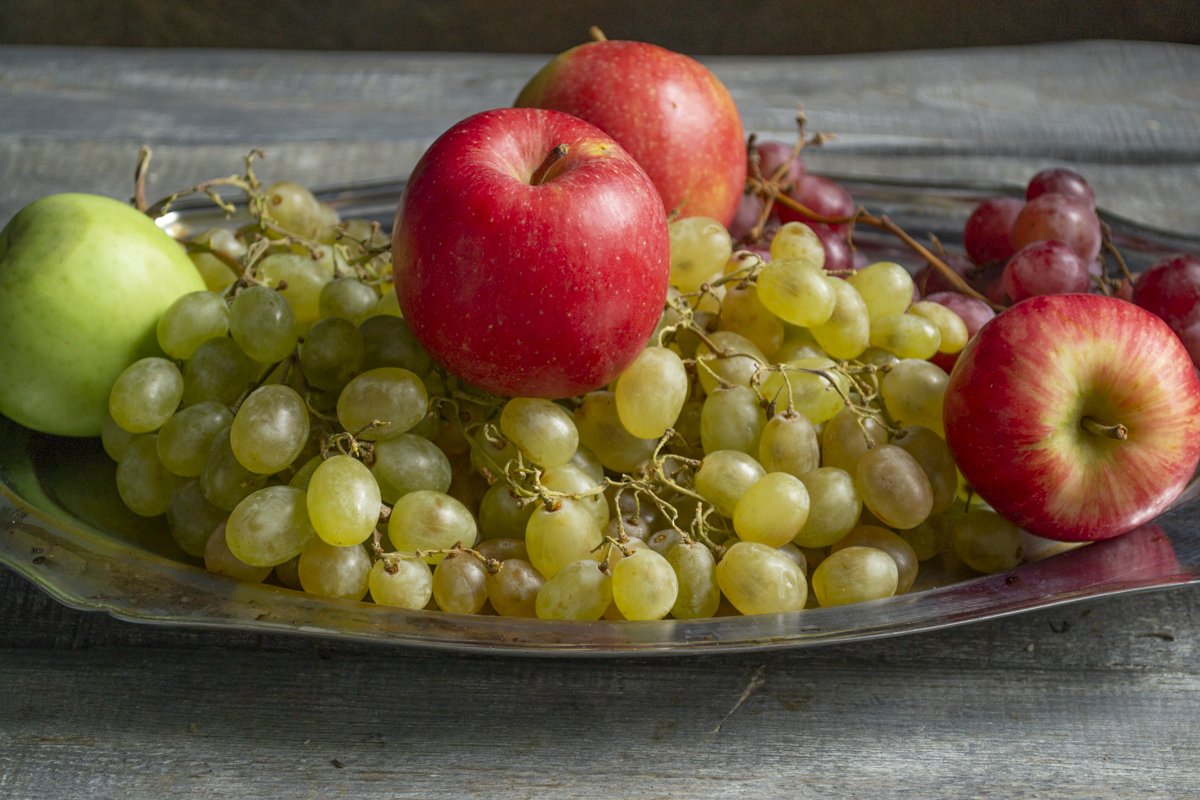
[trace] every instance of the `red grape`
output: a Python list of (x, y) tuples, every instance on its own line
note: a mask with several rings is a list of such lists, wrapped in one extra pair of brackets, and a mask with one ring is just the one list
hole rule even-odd
[[(828, 218), (848, 218), (855, 213), (855, 204), (849, 193), (841, 186), (830, 179), (806, 173), (797, 180), (796, 184), (788, 194), (799, 203), (815, 213)], [(784, 222), (793, 221), (810, 222), (811, 220), (781, 204), (776, 204), (778, 218)], [(834, 231), (842, 231), (846, 229), (846, 224), (837, 223), (830, 226)]]
[(755, 193), (743, 193), (734, 217), (727, 229), (733, 240), (741, 240), (747, 237), (757, 223), (765, 201)]
[(1057, 193), (1046, 193), (1028, 201), (1013, 223), (1011, 241), (1014, 248), (1018, 249), (1038, 241), (1056, 240), (1071, 248), (1088, 264), (1098, 257), (1101, 245), (1101, 233), (1099, 221), (1093, 209), (1082, 202)]
[(1000, 287), (1004, 295), (1014, 303), (1032, 296), (1081, 292), (1086, 292), (1090, 286), (1089, 267), (1074, 250), (1058, 241), (1043, 241), (1024, 246), (1008, 262), (1001, 276)]
[[(926, 295), (925, 299), (943, 305), (956, 313), (965, 323), (969, 336), (973, 336), (986, 323), (995, 316), (995, 312), (985, 303), (972, 297), (951, 291), (944, 291)], [(928, 360), (949, 373), (958, 359), (959, 353), (950, 354), (938, 353)]]
[(1069, 168), (1047, 168), (1039, 172), (1031, 179), (1027, 187), (1026, 199), (1031, 200), (1041, 195), (1049, 193), (1057, 193), (1084, 202), (1091, 208), (1095, 207), (1095, 192), (1082, 175)]
[(1025, 204), (1019, 198), (997, 197), (986, 200), (979, 204), (968, 219), (964, 227), (964, 245), (968, 255), (974, 263), (981, 265), (994, 260), (1007, 260), (1015, 251), (1010, 238), (1013, 223)]
[[(949, 291), (957, 291), (941, 271), (927, 264), (914, 275), (914, 283), (923, 296), (938, 292)], [(953, 271), (965, 280), (967, 275), (972, 272), (974, 265), (968, 258), (957, 254), (945, 254), (942, 259)]]
[(805, 174), (805, 166), (802, 159), (798, 153), (793, 154), (793, 147), (781, 141), (773, 140), (768, 140), (757, 143), (755, 148), (759, 158), (759, 169), (762, 176), (767, 179), (771, 179), (777, 171), (786, 166), (779, 180), (780, 187), (786, 190), (790, 188)]
[(818, 223), (811, 223), (810, 226), (822, 243), (825, 251), (824, 269), (831, 272), (847, 271), (853, 269), (854, 261), (853, 254), (844, 234), (834, 230), (829, 226)]
[(1136, 304), (1160, 317), (1174, 329), (1178, 326), (1200, 320), (1200, 255), (1180, 254), (1163, 260), (1150, 267), (1138, 277), (1134, 286), (1133, 299)]

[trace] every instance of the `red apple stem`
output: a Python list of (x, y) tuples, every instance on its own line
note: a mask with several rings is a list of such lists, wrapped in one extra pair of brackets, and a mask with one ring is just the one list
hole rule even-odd
[(607, 41), (607, 37), (598, 26), (589, 26), (589, 35), (594, 42), (600, 42)]
[(568, 144), (562, 143), (553, 148), (540, 165), (534, 172), (530, 180), (531, 185), (539, 186), (554, 176), (551, 174), (553, 167), (561, 161), (568, 153)]
[(1128, 436), (1128, 431), (1127, 427), (1119, 423), (1110, 425), (1101, 423), (1089, 416), (1084, 416), (1081, 420), (1081, 426), (1089, 432), (1097, 435), (1116, 440), (1125, 440)]
[(139, 149), (137, 163), (135, 169), (135, 182), (134, 205), (138, 211), (145, 213), (149, 207), (146, 197), (146, 178), (152, 154), (151, 149), (143, 144)]

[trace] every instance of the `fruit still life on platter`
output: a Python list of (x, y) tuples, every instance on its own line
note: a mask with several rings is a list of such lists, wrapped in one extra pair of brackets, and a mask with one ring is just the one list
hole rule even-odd
[[(138, 516), (156, 519), (190, 564), (238, 581), (265, 582), (314, 595), (416, 610), (562, 620), (679, 620), (785, 612), (869, 602), (1015, 568), (1027, 559), (1130, 533), (1167, 510), (1192, 480), (1200, 454), (1200, 256), (1183, 252), (1135, 273), (1097, 214), (1093, 188), (1067, 167), (1031, 168), (1025, 195), (984, 198), (961, 223), (961, 247), (901, 226), (857, 202), (840, 182), (808, 172), (804, 157), (833, 137), (808, 132), (801, 112), (794, 141), (764, 140), (746, 130), (730, 92), (698, 61), (650, 44), (598, 38), (559, 55), (531, 78), (511, 107), (485, 110), (455, 124), (430, 146), (410, 174), (392, 219), (347, 218), (292, 180), (260, 181), (262, 152), (249, 152), (238, 172), (147, 202), (148, 148), (139, 157), (133, 203), (77, 193), (44, 197), (18, 212), (0, 234), (0, 412), (15, 424), (52, 437), (100, 437), (122, 503)], [(182, 204), (207, 199), (228, 213), (229, 223), (173, 238), (154, 222)], [(865, 230), (895, 243), (896, 260), (869, 259), (859, 240)]]

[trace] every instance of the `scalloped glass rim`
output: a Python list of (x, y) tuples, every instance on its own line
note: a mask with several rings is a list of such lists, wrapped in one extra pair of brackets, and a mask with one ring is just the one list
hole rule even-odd
[[(280, 632), (465, 651), (517, 654), (602, 655), (739, 651), (856, 641), (937, 629), (1085, 599), (1200, 582), (1200, 526), (1189, 502), (1200, 494), (1200, 483), (1192, 482), (1170, 511), (1154, 523), (1118, 538), (1026, 564), (1009, 573), (959, 581), (872, 603), (783, 614), (682, 621), (569, 623), (384, 608), (368, 603), (325, 600), (276, 586), (240, 584), (181, 560), (160, 526), (122, 511), (112, 486), (112, 467), (96, 442), (41, 436), (0, 418), (0, 561), (65, 605), (137, 622), (258, 632)], [(915, 184), (901, 181), (834, 176), (873, 212), (886, 214), (916, 236), (932, 234), (946, 244), (960, 241), (962, 222), (978, 200), (999, 194), (1020, 194), (1019, 188), (982, 184)], [(1136, 270), (1174, 251), (1200, 252), (1200, 237), (1160, 231), (1101, 212), (1128, 261)], [(388, 227), (404, 181), (386, 181), (321, 191), (319, 195), (346, 216), (369, 216)], [(185, 201), (159, 220), (172, 233), (232, 223), (210, 206)], [(872, 230), (859, 230), (861, 246), (873, 257), (913, 261), (903, 246)]]

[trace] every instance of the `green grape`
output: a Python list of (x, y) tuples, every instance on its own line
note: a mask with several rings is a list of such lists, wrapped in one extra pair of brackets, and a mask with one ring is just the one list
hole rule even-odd
[(932, 322), (918, 315), (903, 313), (871, 319), (870, 344), (891, 352), (902, 358), (913, 359), (926, 359), (937, 353), (940, 346), (940, 335), (938, 329)]
[[(447, 494), (431, 490), (418, 490), (407, 493), (397, 500), (388, 519), (387, 532), (394, 549), (408, 554), (426, 550), (448, 550), (456, 546), (469, 547), (474, 546), (478, 535), (476, 521), (463, 503)], [(444, 554), (435, 553), (424, 557), (428, 563), (435, 564), (442, 560)]]
[(208, 459), (216, 435), (232, 424), (233, 416), (227, 407), (219, 403), (209, 401), (195, 404), (179, 410), (168, 419), (159, 430), (157, 444), (159, 457), (166, 468), (175, 474), (187, 477), (195, 477), (201, 474)]
[(676, 219), (668, 226), (670, 255), (670, 284), (683, 292), (693, 292), (708, 280), (721, 274), (732, 253), (732, 241), (730, 235), (719, 221), (706, 217), (695, 216)]
[(888, 553), (874, 547), (852, 546), (833, 552), (818, 565), (812, 575), (813, 590), (820, 605), (824, 607), (843, 605), (891, 597), (897, 592), (899, 574), (896, 562)]
[(433, 570), (433, 598), (442, 611), (450, 613), (474, 614), (480, 611), (488, 599), (487, 571), (478, 558), (464, 551), (449, 553)]
[(668, 615), (677, 600), (679, 587), (678, 579), (674, 570), (666, 558), (650, 548), (642, 548), (616, 562), (612, 569), (611, 589), (613, 600), (622, 616), (629, 620), (658, 620)]
[(481, 536), (485, 541), (497, 538), (524, 537), (527, 523), (535, 508), (533, 503), (523, 504), (520, 497), (514, 493), (506, 482), (498, 481), (490, 486), (481, 500), (478, 515), (478, 522)]
[(191, 357), (199, 346), (207, 340), (226, 336), (228, 329), (229, 306), (219, 292), (207, 291), (197, 291), (181, 296), (164, 311), (157, 324), (156, 333), (159, 346), (171, 358), (185, 360)]
[(839, 540), (857, 524), (862, 512), (862, 501), (850, 473), (835, 467), (821, 467), (800, 476), (809, 494), (810, 504), (808, 517), (803, 527), (793, 540), (798, 546), (810, 548), (825, 547)]
[(806, 327), (821, 326), (830, 320), (837, 304), (837, 298), (828, 276), (822, 268), (810, 266), (807, 262), (792, 260), (772, 260), (763, 266), (757, 278), (758, 295), (763, 305), (782, 320), (791, 324)]
[(749, 486), (735, 505), (733, 517), (734, 529), (738, 537), (744, 541), (757, 542), (776, 548), (791, 542), (804, 526), (810, 511), (810, 502), (807, 489), (799, 478), (784, 472), (773, 472), (765, 475)]
[(821, 455), (815, 428), (808, 418), (799, 413), (784, 411), (775, 415), (765, 423), (759, 443), (758, 460), (767, 472), (785, 472), (798, 477), (818, 467)]
[(169, 360), (156, 357), (147, 357), (135, 361), (121, 372), (110, 391), (108, 408), (112, 419), (123, 429), (132, 433), (148, 433), (156, 430), (166, 422), (179, 406), (184, 392), (184, 379), (179, 369)]
[(1024, 556), (1024, 543), (1019, 527), (992, 511), (978, 508), (968, 511), (952, 523), (950, 534), (954, 551), (963, 562), (976, 571), (989, 574), (1011, 570), (1020, 564)]
[(322, 221), (322, 215), (318, 200), (306, 187), (291, 181), (277, 181), (264, 190), (267, 214), (278, 226), (288, 233), (304, 238), (315, 239)]
[(907, 451), (919, 464), (929, 480), (933, 494), (933, 503), (931, 514), (940, 514), (953, 504), (957, 496), (959, 478), (958, 471), (946, 441), (929, 429), (917, 426), (911, 426), (902, 430), (892, 443)]
[(575, 423), (582, 445), (588, 448), (606, 469), (616, 472), (634, 474), (651, 459), (658, 443), (655, 439), (637, 437), (627, 431), (620, 420), (614, 393), (610, 391), (594, 391), (583, 396), (575, 414)]
[(322, 291), (331, 278), (326, 262), (315, 260), (308, 254), (282, 253), (266, 256), (255, 267), (258, 277), (269, 287), (276, 290), (291, 308), (294, 320), (294, 329), (297, 336), (303, 336), (320, 318), (319, 302)]
[(164, 467), (157, 453), (157, 435), (146, 434), (133, 439), (125, 449), (116, 469), (116, 486), (122, 502), (132, 511), (141, 516), (152, 517), (167, 513), (172, 493), (185, 483), (184, 478), (173, 474)]
[(298, 556), (278, 565), (273, 568), (273, 574), (277, 580), (285, 586), (298, 591), (304, 591), (299, 576), (299, 556)]
[(570, 499), (562, 499), (553, 507), (539, 507), (531, 515), (526, 527), (525, 540), (530, 562), (546, 578), (552, 578), (567, 565), (579, 560), (599, 558), (596, 551), (602, 543), (602, 534), (593, 512), (581, 503)]
[(310, 428), (308, 411), (303, 398), (292, 388), (279, 384), (271, 384), (257, 388), (248, 395), (237, 411), (230, 430), (230, 446), (237, 460), (248, 469), (257, 474), (270, 475), (285, 469), (299, 456), (308, 439)]
[(332, 280), (323, 286), (318, 301), (319, 315), (321, 319), (339, 317), (347, 320), (356, 326), (360, 325), (371, 316), (379, 301), (380, 296), (376, 289), (356, 277), (345, 277)]
[(280, 361), (292, 353), (298, 341), (297, 326), (294, 313), (285, 298), (276, 290), (260, 285), (253, 285), (242, 290), (235, 297), (229, 309), (229, 327), (232, 338), (246, 355), (255, 361), (266, 364)]
[(560, 620), (599, 620), (612, 602), (612, 591), (611, 578), (602, 572), (599, 564), (591, 559), (583, 559), (568, 564), (546, 580), (539, 590), (535, 602), (536, 616), (541, 619)]
[(385, 285), (380, 298), (373, 312), (372, 316), (389, 316), (402, 317), (402, 312), (400, 309), (397, 295), (392, 289), (390, 285)]
[(743, 281), (726, 287), (719, 311), (719, 322), (721, 329), (738, 333), (753, 342), (766, 356), (771, 357), (783, 344), (786, 328), (778, 315), (764, 305), (760, 298), (761, 289), (753, 282)]
[(427, 439), (411, 433), (406, 433), (374, 443), (374, 460), (370, 468), (379, 486), (382, 500), (390, 504), (395, 503), (401, 496), (416, 490), (431, 490), (444, 493), (449, 489), (452, 477), (452, 468), (449, 460), (442, 450)]
[(417, 610), (425, 609), (432, 596), (432, 570), (423, 560), (407, 558), (378, 559), (372, 566), (368, 576), (368, 586), (372, 600), (379, 605)]
[(921, 317), (934, 324), (939, 333), (939, 343), (938, 352), (952, 354), (961, 351), (968, 341), (969, 335), (965, 322), (958, 314), (946, 306), (932, 301), (920, 301), (915, 303), (908, 309), (908, 313)]
[(869, 364), (877, 367), (889, 369), (901, 360), (896, 354), (881, 348), (869, 346), (856, 358), (865, 364)]
[(893, 262), (876, 262), (850, 275), (846, 280), (858, 291), (865, 303), (872, 323), (876, 320), (888, 316), (902, 314), (912, 302), (914, 286), (912, 277), (904, 267)]
[(580, 495), (570, 499), (588, 509), (599, 527), (603, 528), (610, 520), (610, 510), (607, 501), (602, 491), (603, 481), (597, 480), (583, 470), (570, 464), (547, 469), (542, 473), (541, 482), (543, 486), (551, 491), (569, 495)]
[(501, 560), (499, 571), (487, 575), (487, 597), (496, 613), (504, 617), (536, 618), (536, 597), (546, 581), (526, 559), (516, 557)]
[(834, 310), (827, 322), (809, 329), (813, 338), (829, 357), (840, 359), (857, 359), (868, 346), (870, 339), (870, 318), (867, 305), (856, 288), (846, 280), (831, 276), (827, 280), (835, 296)]
[(183, 484), (172, 492), (166, 512), (168, 528), (172, 538), (184, 552), (193, 557), (203, 558), (206, 544), (214, 529), (223, 524), (228, 513), (208, 502), (202, 494), (198, 479), (193, 479)]
[(808, 561), (804, 550), (792, 542), (788, 542), (775, 548), (777, 552), (782, 553), (796, 564), (800, 569), (803, 574), (807, 575), (808, 571)]
[(792, 408), (805, 416), (814, 424), (819, 424), (832, 418), (847, 405), (844, 397), (848, 395), (850, 388), (849, 379), (836, 369), (836, 362), (826, 358), (807, 358), (781, 365), (781, 370), (771, 372), (762, 383), (761, 394), (778, 408)]
[(640, 439), (659, 439), (677, 420), (689, 393), (689, 380), (683, 361), (676, 353), (665, 347), (651, 346), (641, 351), (631, 364), (618, 377), (614, 392), (617, 413), (621, 423), (628, 432)]
[(670, 612), (675, 619), (696, 619), (713, 617), (719, 605), (721, 596), (716, 574), (716, 563), (710, 549), (697, 542), (681, 542), (665, 552), (665, 557), (675, 571), (678, 583), (678, 591), (676, 600)]
[(259, 489), (250, 494), (235, 507), (226, 523), (225, 538), (231, 552), (241, 561), (252, 566), (273, 567), (298, 555), (316, 536), (308, 516), (304, 492), (289, 486), (276, 485)]
[(702, 342), (696, 348), (697, 368), (697, 375), (705, 392), (710, 393), (720, 384), (749, 386), (752, 380), (768, 362), (766, 356), (748, 339), (731, 331), (717, 331), (709, 335), (708, 339), (717, 349), (712, 349), (708, 343)]
[(684, 542), (682, 534), (673, 528), (666, 528), (657, 531), (645, 539), (648, 547), (665, 556), (676, 545)]
[(929, 429), (940, 436), (944, 436), (943, 405), (948, 376), (940, 367), (927, 361), (906, 359), (895, 364), (885, 375), (880, 386), (880, 394), (889, 415), (897, 422), (906, 426), (921, 426)]
[(598, 483), (604, 482), (605, 474), (604, 467), (596, 456), (591, 450), (584, 446), (580, 446), (573, 455), (569, 463), (574, 466), (582, 470), (589, 475)]
[(340, 390), (361, 368), (364, 356), (364, 343), (358, 329), (348, 320), (338, 317), (320, 320), (308, 333), (300, 347), (300, 365), (307, 383), (311, 386), (326, 390)]
[(696, 471), (694, 478), (696, 492), (710, 502), (723, 517), (731, 518), (737, 502), (750, 485), (766, 474), (762, 466), (751, 456), (739, 451), (719, 450), (707, 454)]
[(853, 474), (859, 459), (870, 448), (888, 442), (888, 431), (873, 417), (860, 418), (859, 413), (850, 407), (846, 407), (825, 424), (821, 436), (821, 465), (829, 467), (836, 467)]
[(331, 245), (337, 242), (341, 220), (339, 212), (328, 204), (318, 202), (318, 229), (316, 237), (321, 244)]
[(929, 479), (920, 465), (907, 451), (893, 444), (882, 444), (868, 451), (859, 459), (855, 473), (855, 485), (864, 504), (877, 518), (890, 527), (898, 529), (912, 528), (926, 519), (932, 510), (933, 494)]
[(825, 262), (825, 249), (820, 239), (809, 226), (797, 221), (791, 221), (781, 226), (771, 239), (770, 248), (771, 261), (784, 260), (794, 260), (814, 269), (823, 269)]
[(229, 548), (226, 541), (226, 529), (223, 523), (213, 531), (206, 542), (203, 555), (205, 567), (208, 571), (248, 583), (260, 583), (271, 574), (272, 567), (268, 566), (253, 566), (240, 561)]
[(926, 520), (913, 528), (895, 532), (908, 543), (916, 555), (919, 561), (926, 561), (942, 553), (946, 546), (948, 535), (945, 519), (939, 515), (932, 515)]
[(234, 404), (257, 377), (261, 367), (248, 357), (232, 338), (209, 339), (200, 346), (183, 368), (184, 390), (181, 403), (186, 406), (208, 401), (214, 401), (228, 406)]
[(200, 482), (203, 495), (211, 503), (227, 512), (231, 511), (247, 496), (265, 484), (267, 476), (252, 472), (241, 464), (234, 455), (231, 447), (229, 430), (227, 427), (215, 435), (205, 466), (200, 476)]
[(382, 367), (363, 372), (350, 381), (341, 392), (337, 402), (337, 416), (344, 429), (367, 441), (384, 440), (404, 433), (421, 421), (428, 409), (428, 395), (424, 384), (417, 375), (406, 369), (393, 367)]
[(307, 491), (312, 476), (316, 470), (324, 461), (323, 457), (319, 454), (310, 458), (301, 465), (292, 475), (288, 482), (288, 485), (302, 490)]
[(756, 542), (739, 541), (729, 548), (716, 566), (716, 578), (721, 591), (733, 606), (744, 615), (766, 614), (801, 610), (805, 606), (808, 590), (807, 581), (803, 571), (791, 558), (772, 547)]
[(345, 221), (342, 226), (341, 243), (346, 246), (352, 255), (362, 255), (373, 249), (384, 247), (389, 244), (389, 238), (387, 232), (373, 220), (366, 218), (353, 218)]
[(212, 252), (195, 251), (189, 253), (189, 257), (201, 275), (208, 290), (216, 292), (221, 292), (237, 280), (241, 269), (236, 270), (213, 253), (217, 253), (238, 264), (246, 252), (246, 246), (233, 231), (226, 228), (209, 228), (199, 233), (189, 240), (189, 245), (211, 248)]
[(758, 454), (761, 437), (766, 423), (766, 416), (757, 393), (753, 390), (744, 386), (716, 387), (707, 397), (702, 407), (700, 433), (702, 446), (705, 452), (721, 450), (736, 450), (752, 455)]
[[(624, 542), (631, 538), (647, 542), (651, 538), (649, 525), (643, 517), (635, 515), (622, 515), (614, 514), (610, 505), (609, 509), (611, 516), (602, 530), (605, 537)], [(657, 548), (660, 552), (664, 551)]]
[(526, 459), (537, 465), (548, 468), (563, 465), (570, 461), (579, 445), (579, 435), (569, 412), (558, 404), (542, 398), (516, 397), (507, 401), (500, 414), (499, 425), (501, 432), (522, 454)]
[(101, 428), (101, 441), (106, 454), (114, 461), (119, 461), (123, 452), (130, 442), (137, 438), (138, 434), (127, 431), (119, 426), (106, 411)]
[(498, 561), (502, 561), (510, 559), (522, 559), (528, 561), (528, 552), (523, 538), (507, 537), (499, 537), (480, 541), (473, 549), (484, 557)]
[(372, 563), (366, 549), (358, 544), (347, 546), (335, 546), (315, 537), (300, 552), (297, 567), (298, 580), (304, 591), (318, 596), (361, 601), (367, 594)]
[(859, 525), (852, 530), (842, 539), (830, 546), (831, 553), (853, 546), (872, 547), (883, 551), (892, 557), (897, 567), (897, 585), (894, 594), (902, 594), (908, 591), (917, 577), (918, 569), (918, 560), (916, 552), (906, 540), (893, 531), (875, 525)]
[(784, 342), (771, 358), (776, 362), (782, 363), (803, 358), (824, 358), (828, 356), (814, 338), (810, 329), (786, 324)]
[(469, 457), (470, 463), (474, 472), (490, 481), (495, 480), (506, 473), (510, 464), (518, 458), (519, 452), (514, 444), (508, 440), (501, 437), (481, 436), (472, 439), (470, 444)]
[(351, 455), (331, 455), (311, 475), (306, 492), (308, 514), (313, 527), (319, 537), (328, 544), (340, 547), (360, 544), (370, 538), (379, 520), (381, 505), (380, 489), (370, 469)]
[(382, 315), (369, 317), (358, 326), (364, 342), (363, 369), (370, 370), (385, 367), (400, 367), (419, 375), (426, 375), (432, 367), (432, 359), (426, 350), (416, 339), (408, 322), (399, 316)]

